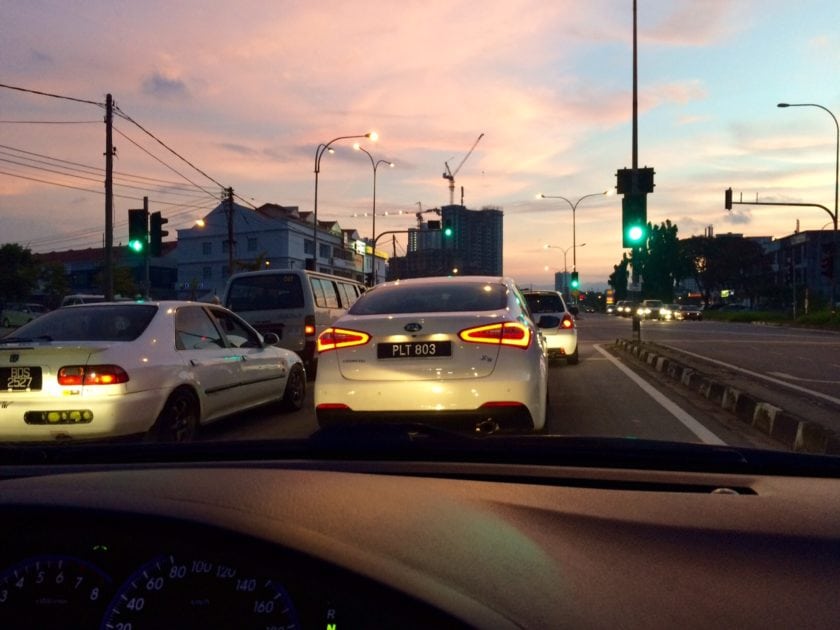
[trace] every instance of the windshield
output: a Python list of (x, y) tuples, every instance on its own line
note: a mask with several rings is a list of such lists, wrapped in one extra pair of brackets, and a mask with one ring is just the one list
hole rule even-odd
[[(764, 451), (835, 453), (840, 433), (840, 241), (838, 230), (839, 2), (644, 0), (427, 2), (232, 2), (126, 3), (6, 0), (1, 24), (4, 73), (0, 93), (0, 444), (52, 444), (129, 442), (268, 443), (358, 429), (424, 425), (452, 436), (489, 440), (526, 437), (533, 443), (582, 439), (754, 448)], [(43, 420), (54, 410), (85, 422)]]

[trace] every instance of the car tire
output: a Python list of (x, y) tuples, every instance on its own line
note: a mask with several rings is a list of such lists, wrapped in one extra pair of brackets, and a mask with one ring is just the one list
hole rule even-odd
[(567, 364), (571, 365), (575, 365), (579, 363), (579, 350), (577, 346), (573, 354), (567, 356), (566, 361), (567, 359)]
[(199, 421), (199, 405), (193, 393), (185, 389), (179, 389), (171, 394), (150, 432), (150, 436), (155, 442), (178, 443), (191, 441), (196, 437)]
[(284, 393), (281, 403), (281, 408), (286, 411), (298, 411), (303, 407), (306, 391), (306, 375), (301, 364), (294, 364), (291, 369), (288, 376)]

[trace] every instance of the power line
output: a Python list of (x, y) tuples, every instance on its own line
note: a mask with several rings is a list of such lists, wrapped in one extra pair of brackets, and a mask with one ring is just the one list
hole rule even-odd
[(88, 104), (104, 108), (105, 107), (105, 103), (61, 95), (35, 90), (4, 84), (0, 83), (0, 88), (4, 88), (16, 91), (44, 96), (64, 100)]
[(159, 158), (128, 136), (115, 126), (112, 128), (120, 135), (149, 156), (150, 157), (164, 166), (191, 184), (211, 197), (216, 198), (216, 194), (203, 188), (203, 187), (189, 179), (189, 178), (178, 171), (176, 169)]
[(118, 106), (114, 106), (115, 112), (118, 115), (136, 126), (142, 131), (148, 135), (167, 150), (180, 159), (206, 178), (214, 183), (221, 188), (226, 188), (219, 182), (200, 169), (167, 145), (153, 134), (121, 110)]

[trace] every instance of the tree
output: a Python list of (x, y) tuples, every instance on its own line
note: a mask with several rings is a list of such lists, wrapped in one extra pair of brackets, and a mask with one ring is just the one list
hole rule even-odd
[(691, 274), (704, 296), (704, 302), (708, 305), (713, 294), (725, 289), (733, 290), (738, 295), (743, 295), (754, 301), (762, 292), (767, 280), (767, 261), (762, 247), (758, 242), (736, 235), (721, 235), (716, 237), (696, 236), (682, 242), (683, 255), (691, 262)]
[(691, 266), (680, 246), (677, 226), (668, 220), (659, 225), (649, 225), (647, 241), (644, 248), (634, 250), (630, 261), (634, 269), (643, 279), (643, 295), (647, 298), (659, 299), (667, 303), (673, 302), (675, 285), (690, 274)]
[(70, 292), (70, 287), (64, 267), (61, 263), (53, 262), (40, 263), (39, 278), (40, 285), (47, 302), (47, 306), (54, 308), (60, 304), (62, 297)]
[(39, 271), (38, 264), (30, 250), (14, 243), (10, 243), (0, 246), (0, 268), (3, 272), (0, 276), (0, 302), (17, 301), (26, 301), (37, 286)]
[(614, 289), (615, 293), (614, 297), (616, 301), (626, 299), (628, 283), (628, 266), (630, 261), (626, 253), (623, 253), (621, 262), (614, 266), (614, 271), (609, 277), (608, 284)]

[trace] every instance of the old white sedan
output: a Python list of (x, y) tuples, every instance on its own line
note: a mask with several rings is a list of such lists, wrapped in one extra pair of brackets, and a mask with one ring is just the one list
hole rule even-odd
[(272, 335), (261, 336), (242, 319), (223, 307), (192, 302), (167, 301), (138, 303), (122, 302), (70, 306), (52, 311), (0, 339), (0, 441), (31, 441), (105, 438), (143, 434), (161, 441), (191, 441), (199, 426), (249, 408), (278, 401), (290, 411), (302, 408), (306, 381), (302, 360), (294, 353), (270, 344), (277, 339)]
[(545, 426), (547, 406), (547, 357), (545, 343), (529, 315), (523, 297), (511, 279), (475, 276), (408, 279), (379, 285), (363, 294), (352, 307), (318, 338), (319, 367), (315, 383), (316, 416), (321, 426), (349, 423), (384, 422), (417, 422), (490, 433), (505, 429), (521, 431), (541, 430)]

